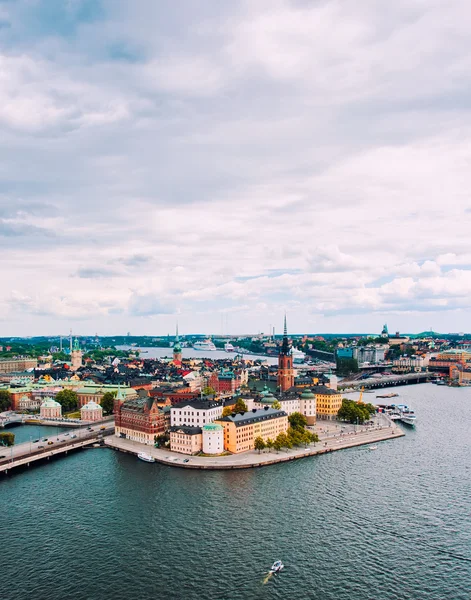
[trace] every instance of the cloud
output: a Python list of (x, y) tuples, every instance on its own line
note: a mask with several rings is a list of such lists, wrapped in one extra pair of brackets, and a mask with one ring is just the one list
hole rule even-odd
[(394, 2), (378, 12), (370, 0), (349, 5), (332, 0), (314, 3), (283, 0), (202, 4), (189, 2), (183, 14), (176, 5), (108, 0), (95, 1), (21, 0), (0, 4), (0, 58), (0, 237), (3, 245), (1, 306), (7, 320), (5, 335), (44, 333), (79, 318), (84, 332), (114, 333), (123, 330), (149, 334), (149, 316), (155, 334), (168, 332), (177, 311), (182, 331), (218, 331), (221, 315), (229, 315), (234, 333), (263, 330), (281, 321), (286, 309), (292, 331), (378, 330), (387, 314), (394, 315), (395, 329), (423, 330), (434, 320), (436, 329), (462, 330), (470, 315), (470, 150), (471, 118), (468, 110), (471, 63), (467, 18), (470, 10), (466, 1)]

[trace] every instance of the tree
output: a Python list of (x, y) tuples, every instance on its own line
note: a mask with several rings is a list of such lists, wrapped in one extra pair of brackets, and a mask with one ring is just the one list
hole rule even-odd
[(374, 406), (370, 403), (366, 404), (348, 399), (344, 398), (342, 401), (342, 405), (338, 413), (338, 419), (353, 423), (357, 423), (361, 424), (370, 418), (371, 414), (374, 414), (376, 410)]
[(75, 410), (78, 405), (78, 396), (76, 392), (72, 390), (66, 389), (56, 393), (55, 400), (61, 404), (65, 412), (69, 412)]
[(290, 444), (298, 446), (302, 444), (304, 440), (303, 435), (303, 430), (296, 429), (292, 427), (289, 427), (287, 432), (288, 440), (292, 443)]
[(12, 398), (11, 393), (7, 390), (1, 390), (0, 393), (0, 412), (6, 411), (7, 410), (11, 408), (12, 404)]
[(272, 404), (272, 408), (278, 410), (279, 410), (283, 407), (281, 407), (281, 403), (277, 400), (275, 400)]
[(285, 448), (289, 448), (293, 447), (291, 442), (288, 438), (287, 434), (282, 432), (282, 433), (278, 434), (278, 435), (275, 441), (275, 444), (279, 445), (280, 448), (287, 447)]
[(170, 441), (170, 437), (168, 433), (164, 434), (161, 434), (157, 436), (154, 436), (154, 443), (155, 447), (163, 447), (167, 446), (169, 441)]
[(239, 397), (236, 402), (232, 410), (236, 413), (247, 412), (248, 408), (245, 402)]
[(277, 453), (281, 450), (282, 446), (282, 445), (279, 439), (277, 438), (280, 436), (278, 436), (273, 443), (273, 446)]
[(305, 416), (298, 412), (295, 412), (290, 415), (289, 414), (288, 420), (291, 426), (291, 428), (299, 430), (303, 430), (305, 428), (307, 424), (307, 420)]
[(114, 409), (114, 403), (117, 393), (118, 392), (113, 392), (107, 391), (103, 396), (101, 400), (101, 405), (103, 409), (103, 412), (107, 414), (112, 414)]
[(204, 388), (203, 388), (202, 392), (204, 396), (215, 396), (216, 394), (216, 392), (213, 387), (207, 386)]
[(274, 441), (270, 438), (268, 438), (265, 443), (266, 447), (271, 451), (271, 447), (272, 449), (274, 446)]
[(14, 444), (15, 436), (13, 433), (9, 432), (1, 432), (0, 435), (0, 446), (13, 446)]
[(263, 450), (266, 446), (266, 445), (262, 437), (258, 436), (254, 441), (254, 448), (259, 451), (259, 455), (262, 449)]
[(337, 365), (336, 374), (342, 376), (346, 376), (352, 373), (356, 373), (359, 371), (358, 362), (355, 358), (337, 358)]
[(227, 406), (226, 408), (225, 406), (222, 413), (222, 417), (225, 417), (230, 415), (233, 411), (231, 407)]

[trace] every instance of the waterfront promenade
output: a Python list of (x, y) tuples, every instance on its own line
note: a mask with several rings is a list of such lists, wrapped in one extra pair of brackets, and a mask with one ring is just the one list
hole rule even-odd
[[(255, 450), (238, 454), (223, 456), (208, 457), (179, 454), (166, 449), (156, 448), (113, 436), (107, 437), (105, 444), (112, 448), (123, 452), (136, 454), (144, 452), (154, 457), (157, 462), (171, 466), (194, 469), (216, 470), (254, 468), (327, 453), (352, 447), (372, 444), (387, 440), (394, 439), (405, 436), (404, 432), (384, 415), (377, 415), (374, 427), (346, 425), (327, 422), (318, 423), (316, 428), (320, 441), (314, 445), (286, 450), (259, 453)], [(345, 427), (344, 432), (340, 432), (343, 425)]]

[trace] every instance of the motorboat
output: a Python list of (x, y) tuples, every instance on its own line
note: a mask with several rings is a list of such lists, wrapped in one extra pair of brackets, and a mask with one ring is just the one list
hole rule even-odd
[(144, 452), (142, 452), (137, 455), (139, 457), (137, 458), (146, 462), (153, 463), (155, 462), (155, 458), (151, 456), (151, 455)]
[(230, 342), (226, 342), (224, 348), (225, 351), (228, 352), (235, 352), (235, 347)]
[(377, 450), (378, 448), (378, 446), (376, 445), (370, 445), (369, 448), (369, 450)]
[(284, 568), (283, 562), (279, 560), (274, 562), (270, 570), (271, 573), (276, 573), (280, 571)]

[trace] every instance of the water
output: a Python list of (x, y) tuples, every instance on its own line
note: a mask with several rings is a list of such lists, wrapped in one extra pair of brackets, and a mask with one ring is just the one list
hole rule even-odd
[[(138, 461), (135, 457), (104, 449), (89, 449), (0, 479), (1, 526), (7, 543), (1, 556), (0, 587), (4, 599), (73, 600), (175, 600), (245, 600), (250, 599), (327, 600), (469, 600), (471, 588), (470, 458), (471, 390), (445, 388), (426, 384), (399, 389), (401, 400), (417, 410), (418, 426), (403, 438), (380, 443), (376, 452), (358, 448), (255, 470), (232, 472), (187, 471)], [(286, 570), (263, 584), (268, 569), (275, 559), (282, 558)]]
[[(186, 359), (193, 358), (218, 360), (223, 359), (228, 360), (235, 357), (237, 353), (229, 353), (222, 350), (210, 351), (204, 351), (196, 350), (191, 347), (182, 349), (182, 358)], [(172, 358), (172, 348), (145, 347), (140, 349), (144, 352), (139, 356), (143, 359), (158, 358)], [(247, 354), (243, 353), (243, 358), (247, 360), (258, 360), (265, 361), (269, 364), (277, 364), (279, 358), (252, 354)], [(123, 350), (136, 349), (130, 346), (124, 345), (115, 347), (119, 350)]]
[(13, 433), (15, 436), (15, 445), (32, 440), (44, 437), (51, 438), (57, 437), (58, 434), (66, 431), (70, 431), (69, 427), (46, 426), (42, 426), (30, 424), (26, 424), (24, 425), (14, 425), (6, 428), (1, 431), (7, 431)]

